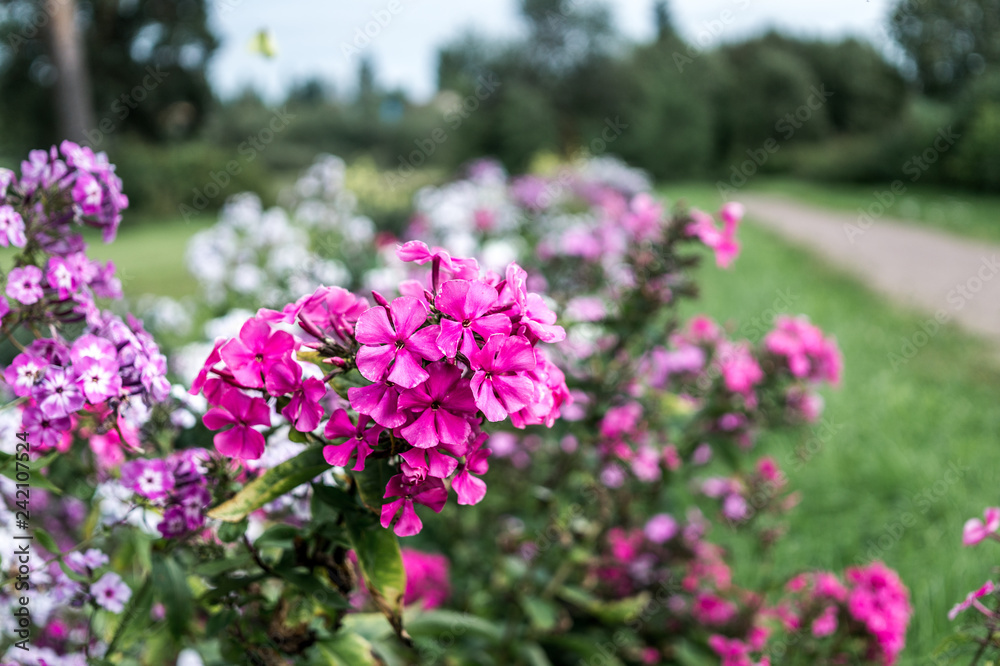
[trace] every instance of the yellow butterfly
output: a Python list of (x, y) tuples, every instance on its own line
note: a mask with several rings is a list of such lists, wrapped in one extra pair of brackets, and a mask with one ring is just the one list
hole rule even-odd
[(269, 59), (276, 57), (277, 53), (277, 44), (273, 33), (267, 29), (260, 29), (250, 41), (248, 45), (249, 49), (252, 53), (258, 53)]

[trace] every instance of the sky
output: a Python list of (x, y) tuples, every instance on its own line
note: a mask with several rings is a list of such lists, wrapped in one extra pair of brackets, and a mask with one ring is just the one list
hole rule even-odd
[[(361, 56), (373, 58), (379, 83), (385, 88), (402, 88), (416, 101), (427, 101), (435, 92), (436, 49), (468, 31), (494, 38), (516, 36), (521, 29), (516, 0), (283, 0), (280, 4), (267, 0), (211, 0), (213, 25), (222, 42), (209, 74), (222, 97), (231, 97), (250, 85), (271, 100), (278, 101), (292, 83), (315, 77), (331, 82), (338, 93), (351, 91)], [(893, 0), (673, 0), (670, 4), (674, 25), (689, 42), (703, 47), (756, 35), (772, 27), (800, 36), (833, 38), (850, 35), (867, 38), (889, 52), (891, 48), (883, 27)], [(617, 27), (626, 35), (637, 40), (649, 40), (653, 35), (652, 0), (615, 0), (604, 4), (611, 6)], [(250, 47), (255, 35), (266, 28), (276, 44), (276, 55), (268, 60)]]

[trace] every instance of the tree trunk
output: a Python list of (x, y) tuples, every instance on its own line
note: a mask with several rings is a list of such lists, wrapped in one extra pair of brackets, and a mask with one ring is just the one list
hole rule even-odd
[(86, 141), (86, 131), (95, 129), (89, 78), (86, 67), (83, 41), (76, 18), (77, 5), (75, 0), (44, 0), (50, 19), (49, 39), (53, 62), (58, 74), (55, 90), (55, 98), (60, 137), (78, 142)]

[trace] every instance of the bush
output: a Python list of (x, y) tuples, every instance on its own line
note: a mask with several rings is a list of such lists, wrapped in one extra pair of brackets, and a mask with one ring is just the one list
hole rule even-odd
[[(152, 144), (130, 139), (116, 144), (111, 150), (112, 159), (118, 164), (119, 173), (124, 175), (124, 190), (130, 199), (130, 205), (142, 216), (177, 216), (183, 213), (180, 206), (185, 205), (191, 208), (193, 214), (218, 211), (229, 196), (244, 191), (255, 192), (267, 202), (273, 202), (277, 192), (276, 185), (258, 160), (248, 158), (248, 152), (239, 150), (238, 144), (229, 150), (198, 142), (167, 145)], [(227, 163), (237, 167), (227, 172)]]

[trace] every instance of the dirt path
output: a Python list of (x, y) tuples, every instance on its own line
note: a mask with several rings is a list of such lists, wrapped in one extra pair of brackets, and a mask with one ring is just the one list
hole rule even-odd
[(1000, 245), (965, 239), (914, 224), (884, 218), (859, 221), (857, 214), (828, 211), (779, 197), (741, 193), (738, 199), (747, 207), (747, 216), (760, 225), (772, 230), (794, 243), (808, 248), (862, 280), (876, 291), (942, 321), (953, 320), (968, 330), (985, 336), (1000, 344)]

